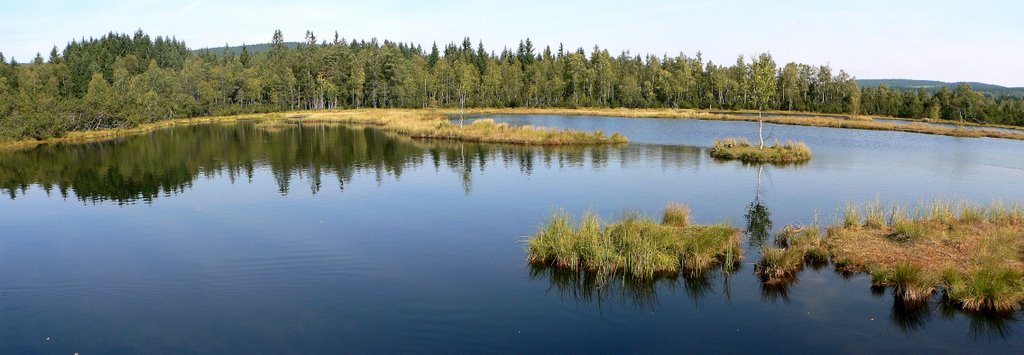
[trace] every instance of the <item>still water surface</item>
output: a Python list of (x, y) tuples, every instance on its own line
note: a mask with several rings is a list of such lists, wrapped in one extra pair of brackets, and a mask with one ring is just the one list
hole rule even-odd
[[(704, 277), (663, 279), (653, 284), (614, 283), (599, 289), (585, 277), (527, 266), (523, 242), (555, 207), (578, 214), (589, 208), (611, 219), (628, 209), (656, 215), (668, 201), (689, 203), (698, 223), (726, 221), (742, 227), (758, 186), (758, 167), (709, 159), (703, 147), (722, 135), (755, 136), (756, 123), (568, 116), (500, 116), (496, 119), (521, 124), (623, 132), (632, 143), (617, 147), (550, 148), (416, 141), (361, 127), (309, 125), (267, 132), (250, 123), (177, 127), (108, 142), (49, 146), (0, 154), (0, 235), (0, 353), (246, 352), (785, 352), (952, 351), (1017, 352), (1024, 347), (1024, 325), (1014, 316), (990, 317), (958, 312), (936, 299), (927, 308), (907, 309), (893, 299), (891, 291), (871, 289), (868, 275), (839, 275), (829, 267), (804, 271), (794, 285), (765, 289), (751, 273), (758, 254), (750, 249), (742, 269), (727, 276), (718, 270)], [(843, 202), (875, 199), (910, 202), (937, 196), (1014, 201), (1023, 200), (1024, 142), (922, 135), (903, 133), (766, 125), (770, 138), (806, 140), (816, 156), (806, 165), (764, 168), (759, 199), (768, 208), (774, 228), (811, 221), (817, 210), (826, 220)]]

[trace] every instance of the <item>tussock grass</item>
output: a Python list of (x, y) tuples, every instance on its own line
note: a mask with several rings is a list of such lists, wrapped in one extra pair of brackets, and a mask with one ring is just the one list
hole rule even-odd
[(689, 207), (683, 204), (675, 203), (670, 203), (665, 208), (663, 212), (662, 224), (677, 227), (687, 227), (690, 223), (690, 211)]
[(904, 262), (899, 262), (890, 266), (883, 266), (876, 268), (871, 272), (872, 278), (872, 283), (877, 286), (893, 286), (896, 291), (896, 295), (904, 302), (911, 305), (924, 303), (931, 297), (939, 280), (935, 275), (924, 271), (921, 266), (915, 264)]
[(745, 138), (725, 138), (715, 141), (709, 152), (713, 158), (727, 160), (739, 160), (748, 163), (774, 163), (778, 164), (804, 162), (811, 159), (812, 154), (808, 146), (801, 142), (788, 141), (783, 144), (776, 142), (770, 146), (766, 146), (762, 149), (752, 145)]
[(1024, 301), (1024, 207), (1018, 205), (1010, 207), (1000, 201), (984, 206), (966, 201), (954, 202), (937, 199), (928, 202), (920, 202), (914, 206), (892, 205), (886, 208), (877, 200), (861, 207), (847, 206), (842, 222), (828, 228), (826, 243), (834, 261), (843, 269), (871, 272), (875, 285), (895, 287), (898, 296), (910, 302), (918, 302), (928, 299), (937, 287), (942, 287), (949, 298), (966, 310), (979, 311), (1008, 311), (1018, 309)]
[(802, 270), (806, 264), (826, 264), (829, 258), (829, 253), (822, 237), (820, 227), (813, 225), (804, 227), (787, 226), (777, 237), (777, 247), (766, 247), (761, 250), (762, 258), (755, 265), (755, 272), (763, 282), (772, 284), (787, 283), (793, 280), (798, 272)]
[[(549, 221), (527, 240), (528, 250), (528, 261), (533, 264), (548, 265), (575, 271), (595, 272), (606, 278), (618, 273), (639, 279), (651, 279), (657, 276), (687, 271), (693, 274), (700, 274), (717, 265), (729, 268), (737, 266), (742, 255), (738, 230), (728, 225), (693, 225), (688, 223), (684, 226), (657, 223), (648, 218), (635, 213), (628, 213), (619, 221), (605, 225), (596, 214), (587, 211), (578, 223), (573, 221), (565, 211), (555, 211)], [(666, 212), (676, 218), (682, 218), (678, 214), (687, 209), (680, 205), (670, 205)]]
[(763, 282), (772, 284), (781, 283), (787, 283), (795, 277), (796, 273), (803, 269), (804, 263), (804, 256), (798, 248), (784, 248), (766, 247), (761, 250), (762, 258), (755, 265), (755, 273), (761, 278)]

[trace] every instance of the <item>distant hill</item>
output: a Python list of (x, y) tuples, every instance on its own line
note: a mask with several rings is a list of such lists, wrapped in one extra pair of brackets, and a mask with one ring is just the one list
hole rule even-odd
[[(259, 44), (245, 45), (250, 54), (270, 52), (271, 43), (261, 43)], [(192, 51), (196, 53), (200, 53), (205, 51), (209, 51), (216, 55), (223, 55), (225, 48), (223, 47), (215, 47), (211, 48), (192, 49)], [(243, 46), (229, 46), (226, 50), (236, 55), (241, 53)], [(301, 42), (285, 42), (284, 44), (289, 48), (296, 48)]]
[[(928, 80), (900, 79), (858, 79), (857, 82), (862, 87), (877, 87), (883, 84), (887, 84), (890, 88), (905, 89), (913, 89), (924, 88), (931, 92), (937, 91), (944, 86), (954, 89), (960, 82), (947, 82)], [(1020, 97), (1024, 96), (1024, 87), (1008, 87), (991, 84), (975, 82), (965, 82), (971, 85), (973, 90), (989, 93), (995, 95), (1003, 95)]]

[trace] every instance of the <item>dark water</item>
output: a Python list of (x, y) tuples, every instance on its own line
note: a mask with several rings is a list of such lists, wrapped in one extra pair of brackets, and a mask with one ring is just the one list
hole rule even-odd
[[(839, 275), (829, 267), (805, 271), (787, 288), (764, 288), (752, 274), (756, 253), (749, 252), (743, 269), (728, 275), (718, 270), (702, 277), (662, 279), (652, 285), (617, 281), (599, 289), (588, 277), (527, 266), (523, 242), (555, 207), (578, 213), (590, 207), (610, 219), (629, 209), (656, 215), (669, 200), (689, 203), (698, 222), (727, 221), (741, 226), (758, 184), (758, 167), (712, 161), (702, 148), (721, 135), (755, 135), (755, 124), (743, 122), (567, 117), (511, 116), (497, 119), (529, 124), (624, 132), (633, 143), (622, 147), (548, 148), (414, 141), (359, 127), (305, 126), (268, 133), (249, 124), (178, 127), (109, 142), (41, 147), (28, 151), (0, 153), (0, 213), (0, 353), (364, 352), (944, 352), (1019, 352), (1024, 346), (1024, 325), (1015, 317), (990, 317), (958, 312), (936, 299), (928, 307), (907, 309), (894, 300), (891, 291), (872, 290), (867, 275)], [(819, 210), (824, 219), (845, 201), (875, 199), (914, 201), (938, 196), (1015, 201), (1023, 199), (1024, 142), (883, 132), (766, 125), (772, 139), (801, 139), (814, 150), (815, 158), (804, 166), (764, 167), (760, 195), (776, 230), (789, 223), (807, 223)]]

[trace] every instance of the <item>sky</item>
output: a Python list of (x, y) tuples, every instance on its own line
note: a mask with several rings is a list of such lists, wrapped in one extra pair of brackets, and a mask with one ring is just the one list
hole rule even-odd
[(669, 55), (702, 53), (703, 59), (732, 65), (739, 54), (771, 53), (777, 63), (826, 64), (860, 78), (902, 78), (950, 81), (973, 81), (1024, 87), (1024, 1), (869, 0), (849, 1), (729, 1), (684, 0), (668, 1), (536, 1), (528, 0), (506, 1), (471, 0), (437, 1), (255, 1), (247, 2), (208, 0), (164, 1), (31, 1), (4, 1), (0, 6), (0, 52), (24, 63), (41, 51), (45, 56), (54, 45), (61, 48), (72, 39), (99, 37), (111, 31), (131, 33), (140, 28), (152, 35), (173, 36), (196, 48), (269, 42), (274, 29), (281, 29), (287, 41), (302, 41), (306, 30), (311, 30), (320, 39), (332, 40), (335, 31), (347, 39), (384, 39), (421, 44), (460, 42), (466, 37), (483, 42), (488, 50), (500, 52), (503, 47), (516, 48), (521, 39), (530, 38), (538, 48), (563, 44), (568, 49), (583, 47), (589, 53), (595, 44), (615, 54), (628, 49), (631, 53)]

